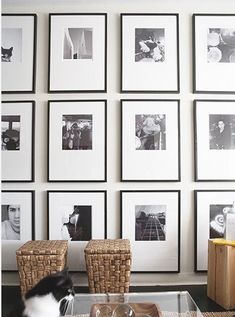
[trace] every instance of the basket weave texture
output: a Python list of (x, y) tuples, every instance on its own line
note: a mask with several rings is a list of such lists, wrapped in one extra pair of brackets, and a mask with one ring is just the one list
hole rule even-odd
[(67, 259), (68, 241), (62, 240), (37, 240), (33, 241), (28, 241), (16, 251), (16, 256), (18, 268), (19, 273), (20, 281), (21, 294), (23, 295), (42, 279), (44, 277), (62, 270), (66, 267)]
[(127, 239), (108, 239), (104, 240), (90, 240), (87, 245), (84, 251), (85, 255), (86, 266), (88, 277), (88, 282), (90, 293), (123, 293), (129, 292), (130, 280), (131, 262), (131, 258), (130, 241)]

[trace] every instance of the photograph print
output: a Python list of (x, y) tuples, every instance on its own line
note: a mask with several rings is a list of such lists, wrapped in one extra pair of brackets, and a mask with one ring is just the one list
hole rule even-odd
[(193, 14), (194, 44), (194, 92), (198, 92), (205, 93), (209, 92), (214, 93), (235, 93), (235, 84), (233, 79), (233, 75), (235, 70), (235, 14)]
[(1, 126), (2, 146), (2, 151), (15, 151), (20, 150), (20, 115), (14, 115), (16, 116), (10, 115), (2, 115), (1, 118)]
[(200, 272), (207, 271), (208, 261), (208, 239), (225, 238), (225, 233), (224, 222), (225, 216), (230, 208), (233, 207), (233, 203), (235, 200), (235, 190), (194, 190), (195, 210), (195, 271)]
[(194, 127), (195, 138), (194, 142), (195, 148), (195, 181), (231, 181), (235, 180), (235, 167), (233, 163), (235, 160), (235, 100), (194, 100)]
[(92, 59), (92, 45), (93, 41), (92, 40), (93, 32), (92, 28), (66, 28), (64, 31), (64, 43), (63, 58), (66, 59)]
[(178, 22), (178, 14), (162, 14), (154, 13), (144, 14), (139, 13), (137, 14), (121, 13), (121, 92), (128, 93), (161, 93), (165, 92), (172, 93), (179, 93), (180, 88), (179, 81), (179, 57)]
[(1, 57), (1, 61), (3, 62), (18, 63), (16, 62), (21, 63), (22, 61), (22, 28), (2, 28), (2, 36)]
[(106, 239), (106, 191), (73, 191), (47, 191), (48, 213), (48, 240), (68, 240), (68, 267), (73, 271), (85, 272), (85, 266), (84, 249), (89, 241), (92, 239)]
[(159, 272), (180, 272), (180, 191), (148, 190), (126, 190), (120, 191), (121, 221), (121, 239), (129, 239), (132, 247), (132, 272)]
[(20, 205), (16, 205), (12, 204), (13, 205), (2, 205), (1, 207), (2, 211), (1, 218), (1, 239), (4, 240), (20, 240), (20, 225), (21, 227), (20, 218)]

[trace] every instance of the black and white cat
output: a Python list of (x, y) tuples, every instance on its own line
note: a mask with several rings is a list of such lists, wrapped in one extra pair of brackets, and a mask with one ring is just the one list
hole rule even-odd
[(65, 312), (66, 304), (74, 298), (73, 284), (71, 279), (68, 274), (67, 270), (63, 270), (63, 271), (50, 275), (44, 278), (40, 281), (30, 290), (26, 293), (19, 307), (17, 308), (8, 315), (8, 317), (58, 317)]
[(13, 51), (13, 47), (12, 47), (8, 49), (1, 47), (1, 61), (4, 62), (11, 62), (12, 52)]

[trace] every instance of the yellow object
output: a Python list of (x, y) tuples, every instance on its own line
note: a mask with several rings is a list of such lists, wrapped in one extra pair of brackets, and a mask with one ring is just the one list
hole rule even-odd
[(220, 238), (215, 238), (217, 239), (212, 239), (212, 241), (214, 244), (225, 245), (231, 246), (235, 247), (235, 240), (228, 240)]

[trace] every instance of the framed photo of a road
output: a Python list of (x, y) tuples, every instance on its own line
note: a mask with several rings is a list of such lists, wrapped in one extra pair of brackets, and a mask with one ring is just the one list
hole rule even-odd
[(48, 181), (51, 182), (105, 182), (107, 177), (106, 168), (106, 158), (107, 154), (106, 147), (106, 140), (107, 136), (106, 129), (106, 100), (52, 100), (48, 102)]
[(194, 65), (193, 92), (198, 93), (214, 93), (235, 94), (235, 83), (234, 79), (235, 67), (235, 14), (193, 14), (193, 53)]
[(106, 77), (107, 69), (107, 13), (95, 13), (91, 14), (83, 13), (51, 13), (49, 16), (49, 64), (48, 91), (52, 93), (61, 92), (65, 93), (74, 92), (106, 92), (107, 81)]
[(163, 191), (159, 190), (138, 190), (134, 191), (128, 190), (120, 191), (121, 207), (121, 238), (130, 240), (132, 248), (132, 272), (164, 273), (169, 272), (180, 272), (180, 191), (176, 190)]
[(2, 14), (1, 52), (2, 81), (2, 93), (12, 94), (13, 93), (35, 93), (36, 63), (36, 50), (37, 14), (21, 14)]
[(195, 144), (195, 181), (235, 181), (235, 164), (234, 166), (235, 158), (235, 100), (210, 100), (194, 100), (194, 132), (195, 136), (194, 140)]
[(135, 100), (121, 100), (121, 181), (180, 181), (180, 111), (179, 100), (140, 100)]
[(178, 14), (145, 13), (123, 13), (121, 16), (121, 92), (126, 93), (179, 93), (180, 89), (179, 70), (179, 39)]

